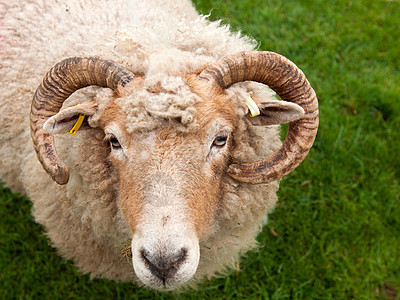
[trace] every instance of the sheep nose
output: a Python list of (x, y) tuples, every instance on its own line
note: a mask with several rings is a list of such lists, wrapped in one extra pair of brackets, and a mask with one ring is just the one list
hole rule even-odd
[(180, 266), (186, 259), (188, 250), (186, 248), (182, 248), (179, 252), (172, 255), (163, 255), (159, 254), (153, 255), (144, 249), (142, 249), (141, 254), (143, 260), (153, 275), (160, 279), (165, 283), (165, 279), (172, 278), (176, 274)]

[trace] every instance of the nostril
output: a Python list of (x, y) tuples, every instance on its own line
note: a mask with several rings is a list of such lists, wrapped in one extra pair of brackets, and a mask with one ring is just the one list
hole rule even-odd
[(186, 259), (187, 255), (187, 250), (186, 248), (182, 248), (178, 254), (171, 256), (167, 259), (166, 260), (167, 264), (166, 267), (171, 267), (175, 265), (178, 265)]
[(164, 281), (168, 278), (174, 276), (178, 270), (180, 266), (186, 259), (188, 250), (185, 248), (181, 248), (181, 250), (177, 253), (170, 255), (165, 254), (161, 253), (153, 254), (149, 253), (147, 250), (143, 249), (141, 251), (141, 256), (146, 265), (153, 275)]

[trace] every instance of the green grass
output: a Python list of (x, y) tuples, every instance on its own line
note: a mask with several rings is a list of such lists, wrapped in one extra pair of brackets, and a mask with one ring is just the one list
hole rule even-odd
[(40, 226), (36, 225), (30, 215), (30, 204), (27, 199), (11, 194), (7, 189), (0, 189), (0, 299), (24, 298), (29, 299), (71, 299), (132, 298), (181, 299), (214, 298), (288, 299), (400, 299), (400, 159), (400, 0), (310, 1), (245, 0), (225, 1), (195, 0), (196, 7), (204, 14), (211, 12), (211, 19), (222, 18), (236, 30), (240, 29), (260, 42), (260, 50), (270, 50), (283, 54), (300, 66), (315, 89), (320, 100), (320, 127), (316, 143), (306, 161), (281, 183), (279, 204), (259, 238), (262, 248), (243, 257), (240, 272), (234, 272), (230, 276), (205, 282), (197, 291), (179, 295), (161, 294), (131, 285), (102, 280), (89, 280), (88, 276), (79, 275), (71, 263), (59, 258), (50, 246)]

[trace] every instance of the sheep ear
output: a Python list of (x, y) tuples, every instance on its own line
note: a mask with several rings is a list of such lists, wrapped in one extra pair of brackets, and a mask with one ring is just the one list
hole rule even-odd
[(86, 129), (90, 128), (88, 121), (88, 117), (93, 116), (97, 109), (97, 104), (92, 100), (81, 104), (61, 110), (60, 112), (50, 118), (44, 123), (43, 128), (46, 133), (54, 134), (65, 133), (72, 131), (71, 130), (77, 123), (81, 116), (84, 116), (83, 121), (80, 126), (75, 126), (80, 130)]
[(302, 107), (294, 103), (281, 100), (274, 100), (276, 99), (266, 100), (256, 99), (252, 98), (257, 105), (260, 111), (259, 115), (254, 117), (250, 117), (250, 122), (254, 125), (258, 126), (273, 125), (292, 122), (301, 118), (305, 113)]

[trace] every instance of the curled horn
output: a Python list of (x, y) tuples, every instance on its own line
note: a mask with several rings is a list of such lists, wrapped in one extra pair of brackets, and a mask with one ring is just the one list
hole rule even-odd
[(59, 184), (66, 184), (69, 179), (69, 172), (68, 168), (58, 155), (55, 148), (53, 135), (44, 132), (43, 125), (48, 119), (58, 113), (62, 106), (64, 101), (73, 93), (79, 89), (92, 85), (111, 88), (118, 91), (133, 79), (133, 74), (112, 61), (105, 60), (95, 57), (84, 58), (80, 57), (72, 57), (64, 60), (56, 64), (45, 76), (42, 82), (37, 89), (33, 98), (31, 106), (30, 121), (31, 135), (36, 153), (40, 162), (47, 173)]
[(286, 138), (280, 149), (270, 157), (254, 162), (230, 165), (227, 171), (229, 175), (238, 181), (252, 183), (267, 183), (282, 178), (294, 170), (306, 157), (316, 137), (319, 122), (318, 101), (315, 93), (302, 71), (296, 65), (286, 58), (273, 52), (242, 52), (226, 57), (202, 71), (199, 77), (214, 82), (216, 86), (225, 89), (235, 83), (245, 81), (254, 81), (265, 84), (274, 90), (283, 100), (290, 101), (299, 105), (304, 109), (305, 115), (300, 119), (290, 123)]

